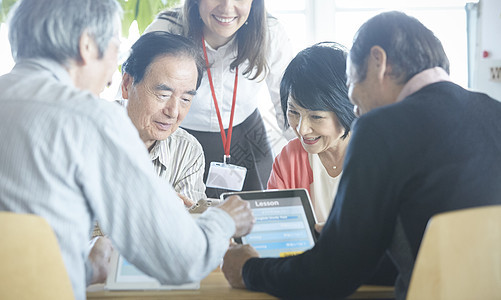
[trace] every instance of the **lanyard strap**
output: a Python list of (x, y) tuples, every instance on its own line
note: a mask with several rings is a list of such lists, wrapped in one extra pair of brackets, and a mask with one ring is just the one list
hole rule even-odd
[(202, 43), (205, 61), (206, 63), (208, 78), (212, 95), (213, 100), (215, 107), (218, 119), (221, 134), (225, 156), (225, 159), (230, 157), (230, 153), (231, 139), (232, 133), (232, 129), (235, 107), (237, 91), (238, 75), (238, 65), (235, 69), (235, 76), (233, 94), (232, 104), (230, 117), (230, 121), (228, 131), (228, 135), (225, 134), (224, 128), (220, 111), (218, 105), (212, 78), (208, 58), (205, 43), (204, 37), (202, 35)]

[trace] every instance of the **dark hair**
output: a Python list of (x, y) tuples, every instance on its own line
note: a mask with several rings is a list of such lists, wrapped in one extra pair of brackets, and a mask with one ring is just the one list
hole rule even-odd
[(197, 84), (197, 90), (200, 85), (202, 78), (205, 65), (204, 60), (199, 51), (191, 40), (180, 35), (177, 35), (162, 31), (155, 31), (143, 35), (131, 46), (131, 53), (127, 60), (122, 64), (122, 71), (132, 76), (135, 84), (137, 84), (141, 82), (149, 65), (158, 57), (163, 55), (186, 56), (193, 58), (196, 64), (198, 73)]
[(348, 135), (352, 121), (355, 119), (353, 108), (348, 96), (348, 89), (346, 85), (346, 64), (347, 50), (342, 45), (332, 42), (323, 42), (314, 45), (299, 52), (286, 69), (280, 84), (280, 92), (281, 104), (285, 119), (286, 126), (288, 125), (287, 114), (287, 105), (289, 97), (292, 97), (297, 104), (306, 109), (318, 111), (331, 111), (335, 113), (340, 123), (345, 129), (344, 138)]
[(31, 0), (25, 0), (17, 2), (10, 15), (9, 30), (9, 38), (13, 57), (16, 62), (22, 59), (33, 58), (47, 58), (66, 66), (70, 61), (82, 61), (79, 49), (81, 35), (86, 32), (92, 37), (98, 48), (99, 59), (102, 57), (115, 33), (119, 31), (117, 25), (123, 10), (115, 0), (53, 0), (49, 1)]
[(392, 75), (400, 79), (402, 84), (406, 82), (415, 75), (424, 70), (435, 67), (442, 67), (449, 74), (449, 62), (441, 43), (432, 32), (416, 19), (401, 12), (393, 11), (380, 14), (372, 18), (362, 25), (355, 36), (353, 44), (350, 53), (350, 59), (357, 74), (356, 82), (365, 80), (367, 69), (367, 58), (372, 47), (377, 45), (383, 48), (386, 53), (388, 62), (392, 68)]
[[(238, 66), (248, 60), (248, 66), (242, 73), (250, 78), (249, 79), (254, 80), (262, 73), (267, 74), (268, 68), (266, 58), (266, 52), (268, 49), (268, 27), (267, 18), (269, 17), (266, 12), (264, 0), (254, 0), (246, 23), (237, 31), (236, 36), (238, 51), (237, 56), (230, 65), (230, 69), (233, 70)], [(185, 29), (185, 35), (193, 39), (200, 48), (203, 32), (203, 28), (204, 24), (200, 16), (199, 9), (199, 0), (185, 0), (183, 11), (184, 17), (182, 23)]]

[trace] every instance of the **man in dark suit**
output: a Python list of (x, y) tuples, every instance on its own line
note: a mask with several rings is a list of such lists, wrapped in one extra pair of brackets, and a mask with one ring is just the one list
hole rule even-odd
[(298, 256), (283, 258), (256, 258), (256, 252), (249, 246), (235, 246), (225, 254), (223, 270), (230, 284), (234, 287), (266, 292), (282, 298), (343, 298), (355, 291), (375, 270), (378, 261), (384, 253), (389, 253), (399, 272), (395, 287), (397, 299), (405, 299), (414, 263), (428, 220), (437, 213), (478, 206), (501, 204), (501, 103), (483, 94), (469, 91), (449, 81), (449, 63), (441, 44), (434, 34), (416, 19), (399, 12), (385, 12), (370, 19), (359, 29), (350, 52), (347, 68), (349, 95), (359, 119), (355, 122), (351, 139), (345, 159), (342, 178), (333, 208), (315, 247)]

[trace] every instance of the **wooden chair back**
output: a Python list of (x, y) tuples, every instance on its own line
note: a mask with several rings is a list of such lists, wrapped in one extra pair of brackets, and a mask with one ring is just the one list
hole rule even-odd
[(501, 205), (497, 206), (489, 206), (466, 209), (439, 214), (430, 219), (415, 263), (407, 296), (407, 300), (426, 299), (459, 300), (483, 299), (481, 300), (501, 299)]
[(36, 215), (24, 214), (18, 214), (7, 212), (0, 212), (0, 299), (5, 300), (36, 300), (74, 299), (71, 283), (64, 264), (57, 240), (52, 229), (44, 219)]

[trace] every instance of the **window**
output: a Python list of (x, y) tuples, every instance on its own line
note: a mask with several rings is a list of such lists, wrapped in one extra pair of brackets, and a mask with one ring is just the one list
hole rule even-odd
[(478, 0), (383, 0), (376, 1), (369, 0), (265, 0), (269, 12), (278, 18), (284, 26), (288, 33), (295, 50), (298, 51), (316, 42), (325, 41), (336, 41), (350, 48), (355, 34), (358, 29), (365, 21), (381, 12), (391, 10), (399, 10), (418, 19), (440, 39), (451, 64), (451, 80), (467, 88), (468, 82), (466, 14), (465, 8), (466, 2), (478, 2)]
[(309, 37), (311, 32), (309, 24), (309, 17), (311, 14), (309, 8), (308, 1), (304, 0), (265, 0), (265, 4), (267, 9), (270, 14), (279, 19), (280, 23), (284, 26), (289, 36), (290, 37), (295, 37), (290, 39), (295, 52), (297, 52), (304, 48), (313, 41)]

